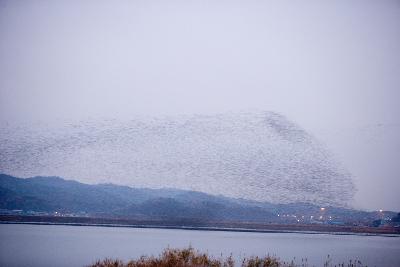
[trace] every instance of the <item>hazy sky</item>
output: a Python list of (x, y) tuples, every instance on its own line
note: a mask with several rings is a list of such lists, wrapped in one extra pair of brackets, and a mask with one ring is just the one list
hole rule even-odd
[(190, 113), (209, 113), (253, 109), (270, 110), (282, 113), (302, 126), (324, 142), (354, 175), (357, 187), (356, 206), (369, 209), (400, 209), (400, 163), (400, 106), (400, 1), (188, 1), (0, 1), (0, 122), (17, 121), (100, 118), (104, 117), (126, 119), (138, 115), (156, 115)]

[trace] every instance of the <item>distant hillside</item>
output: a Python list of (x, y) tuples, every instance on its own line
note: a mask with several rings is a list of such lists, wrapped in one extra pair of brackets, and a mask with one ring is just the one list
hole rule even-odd
[(23, 179), (1, 174), (0, 179), (0, 208), (11, 210), (19, 209), (27, 211), (74, 213), (82, 212), (94, 215), (152, 218), (197, 218), (207, 220), (268, 220), (276, 217), (272, 213), (264, 209), (241, 204), (227, 198), (214, 196), (199, 192), (169, 189), (139, 189), (109, 184), (90, 185), (54, 177), (36, 177)]
[(352, 201), (355, 190), (351, 175), (346, 170), (317, 139), (300, 126), (281, 115), (273, 112), (238, 112), (210, 115), (177, 116), (158, 118), (133, 118), (127, 121), (109, 120), (101, 120), (70, 122), (60, 122), (52, 124), (31, 123), (14, 125), (6, 124), (0, 127), (0, 172), (26, 177), (42, 173), (66, 177), (73, 177), (81, 182), (95, 183), (104, 182), (152, 188), (168, 187), (205, 192), (211, 194), (221, 194), (235, 198), (243, 198), (274, 203), (304, 202), (319, 205), (348, 206)]
[[(354, 221), (371, 221), (376, 218), (378, 214), (335, 207), (327, 207), (322, 212), (320, 207), (310, 204), (301, 203), (283, 204), (276, 204), (217, 196), (199, 192), (173, 189), (154, 189), (134, 188), (109, 184), (89, 185), (70, 180), (65, 180), (58, 177), (37, 177), (22, 179), (0, 173), (0, 209), (7, 210), (21, 210), (25, 212), (40, 212), (66, 214), (85, 214), (89, 216), (123, 218), (156, 219), (160, 220), (179, 219), (192, 219), (207, 221), (261, 222), (290, 223), (296, 222), (309, 223), (318, 219), (322, 222), (337, 221), (349, 222)], [(320, 220), (319, 216), (324, 216)]]

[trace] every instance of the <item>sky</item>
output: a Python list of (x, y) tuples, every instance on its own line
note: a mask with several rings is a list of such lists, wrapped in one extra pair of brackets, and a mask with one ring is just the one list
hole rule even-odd
[(0, 122), (52, 121), (62, 119), (83, 120), (89, 118), (109, 118), (128, 119), (138, 115), (208, 114), (251, 109), (274, 111), (283, 114), (300, 125), (319, 139), (338, 157), (353, 175), (358, 189), (355, 198), (355, 207), (365, 209), (385, 209), (400, 210), (400, 163), (400, 108), (398, 104), (400, 97), (400, 1), (255, 1), (196, 0), (162, 1), (14, 1), (0, 0)]

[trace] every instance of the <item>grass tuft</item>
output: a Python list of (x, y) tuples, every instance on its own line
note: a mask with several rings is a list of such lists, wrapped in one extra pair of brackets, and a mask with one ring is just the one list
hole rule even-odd
[[(162, 254), (157, 257), (151, 256), (143, 256), (136, 260), (132, 260), (126, 263), (123, 262), (117, 259), (106, 259), (97, 261), (93, 264), (87, 267), (235, 267), (235, 262), (231, 254), (228, 258), (215, 258), (205, 253), (200, 252), (190, 247), (183, 249), (172, 249), (168, 248), (163, 251)], [(279, 258), (273, 256), (259, 257), (258, 256), (246, 258), (242, 261), (241, 267), (309, 267), (307, 259), (302, 259), (301, 265), (295, 264), (293, 260), (289, 263), (281, 261)], [(332, 265), (331, 260), (328, 254), (328, 258), (323, 267), (339, 266), (356, 267), (361, 267), (363, 266), (360, 261), (351, 261), (347, 264)]]

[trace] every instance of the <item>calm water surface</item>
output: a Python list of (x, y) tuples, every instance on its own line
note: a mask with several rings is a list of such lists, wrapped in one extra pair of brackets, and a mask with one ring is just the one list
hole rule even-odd
[(301, 263), (301, 258), (307, 258), (311, 266), (322, 266), (328, 254), (333, 259), (331, 263), (347, 263), (349, 259), (359, 259), (367, 266), (400, 266), (400, 237), (342, 235), (279, 233), (250, 233), (182, 230), (147, 229), (49, 225), (34, 225), (0, 224), (0, 266), (42, 266), (84, 266), (104, 257), (118, 258), (127, 260), (144, 255), (157, 255), (166, 247), (182, 248), (190, 245), (202, 251), (206, 251), (215, 256), (229, 256), (231, 252), (238, 261), (245, 256), (254, 255), (263, 256), (269, 253), (279, 256), (282, 260), (289, 261), (295, 259), (296, 263)]

